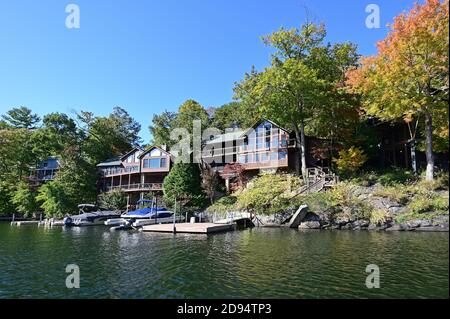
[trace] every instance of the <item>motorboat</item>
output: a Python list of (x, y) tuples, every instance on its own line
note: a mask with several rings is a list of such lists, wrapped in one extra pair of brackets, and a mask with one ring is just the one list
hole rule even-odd
[(79, 214), (65, 217), (63, 221), (64, 226), (83, 226), (104, 225), (106, 220), (120, 217), (121, 211), (105, 211), (99, 210), (97, 206), (92, 204), (80, 204), (78, 206), (79, 210)]
[[(126, 212), (119, 217), (121, 218), (109, 219), (103, 223), (108, 226), (112, 226), (114, 230), (119, 229), (123, 229), (138, 228), (147, 225), (165, 223), (174, 223), (174, 212), (168, 210), (164, 207), (160, 207), (156, 206), (154, 201), (150, 200), (141, 200), (137, 202), (138, 206), (150, 205), (150, 207), (145, 207), (135, 210)], [(175, 222), (179, 222), (184, 221), (184, 216), (175, 216)]]

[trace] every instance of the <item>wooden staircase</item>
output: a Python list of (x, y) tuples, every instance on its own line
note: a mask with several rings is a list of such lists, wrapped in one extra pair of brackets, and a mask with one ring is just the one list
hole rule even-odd
[(316, 167), (307, 168), (306, 184), (300, 189), (298, 193), (293, 196), (293, 198), (299, 195), (312, 193), (319, 192), (325, 189), (333, 187), (337, 184), (338, 180), (338, 176), (333, 173), (329, 168)]

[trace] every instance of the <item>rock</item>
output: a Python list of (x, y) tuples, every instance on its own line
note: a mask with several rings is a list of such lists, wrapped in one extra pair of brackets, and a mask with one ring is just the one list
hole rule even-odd
[(321, 225), (319, 221), (304, 221), (297, 227), (300, 229), (320, 229), (321, 227)]
[(405, 224), (395, 224), (390, 227), (386, 228), (386, 231), (405, 231), (411, 229)]
[(421, 226), (421, 220), (413, 220), (408, 222), (407, 223), (408, 227), (411, 228), (417, 228)]
[(369, 220), (362, 219), (360, 220), (354, 221), (352, 224), (353, 228), (359, 227), (360, 228), (367, 228), (369, 226), (370, 222)]
[(370, 231), (374, 231), (377, 230), (378, 226), (374, 224), (370, 224), (368, 227), (369, 232)]
[(346, 230), (352, 230), (353, 228), (351, 223), (348, 223), (346, 224), (342, 226), (341, 225), (341, 229)]
[(333, 224), (331, 227), (332, 230), (339, 230), (340, 229), (340, 225), (338, 224)]

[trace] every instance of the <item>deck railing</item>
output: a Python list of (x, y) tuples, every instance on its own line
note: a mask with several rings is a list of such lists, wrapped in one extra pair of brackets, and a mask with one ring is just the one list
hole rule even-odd
[(101, 170), (102, 175), (106, 177), (107, 176), (119, 175), (123, 174), (138, 173), (139, 171), (139, 166), (129, 166), (131, 167), (121, 168), (115, 168), (105, 169)]
[(129, 191), (139, 191), (158, 190), (162, 190), (162, 183), (137, 183), (135, 184), (111, 186), (106, 187), (106, 191), (111, 191), (117, 189), (121, 189), (126, 192)]

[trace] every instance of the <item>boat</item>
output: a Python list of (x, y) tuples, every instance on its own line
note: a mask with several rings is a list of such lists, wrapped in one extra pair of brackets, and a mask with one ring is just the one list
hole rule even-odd
[(104, 225), (106, 220), (120, 217), (121, 212), (117, 211), (103, 211), (99, 209), (96, 205), (90, 204), (80, 204), (78, 206), (79, 210), (79, 214), (65, 217), (63, 221), (64, 226), (72, 227), (75, 226), (83, 226)]
[[(138, 206), (150, 205), (150, 207), (145, 207), (135, 210), (127, 212), (121, 215), (120, 218), (109, 219), (104, 222), (105, 225), (113, 227), (113, 230), (123, 229), (138, 228), (147, 225), (163, 223), (174, 223), (174, 213), (168, 210), (164, 207), (160, 207), (156, 206), (154, 201), (150, 200), (139, 200), (137, 203)], [(175, 216), (175, 222), (179, 222), (184, 220), (184, 216)]]

